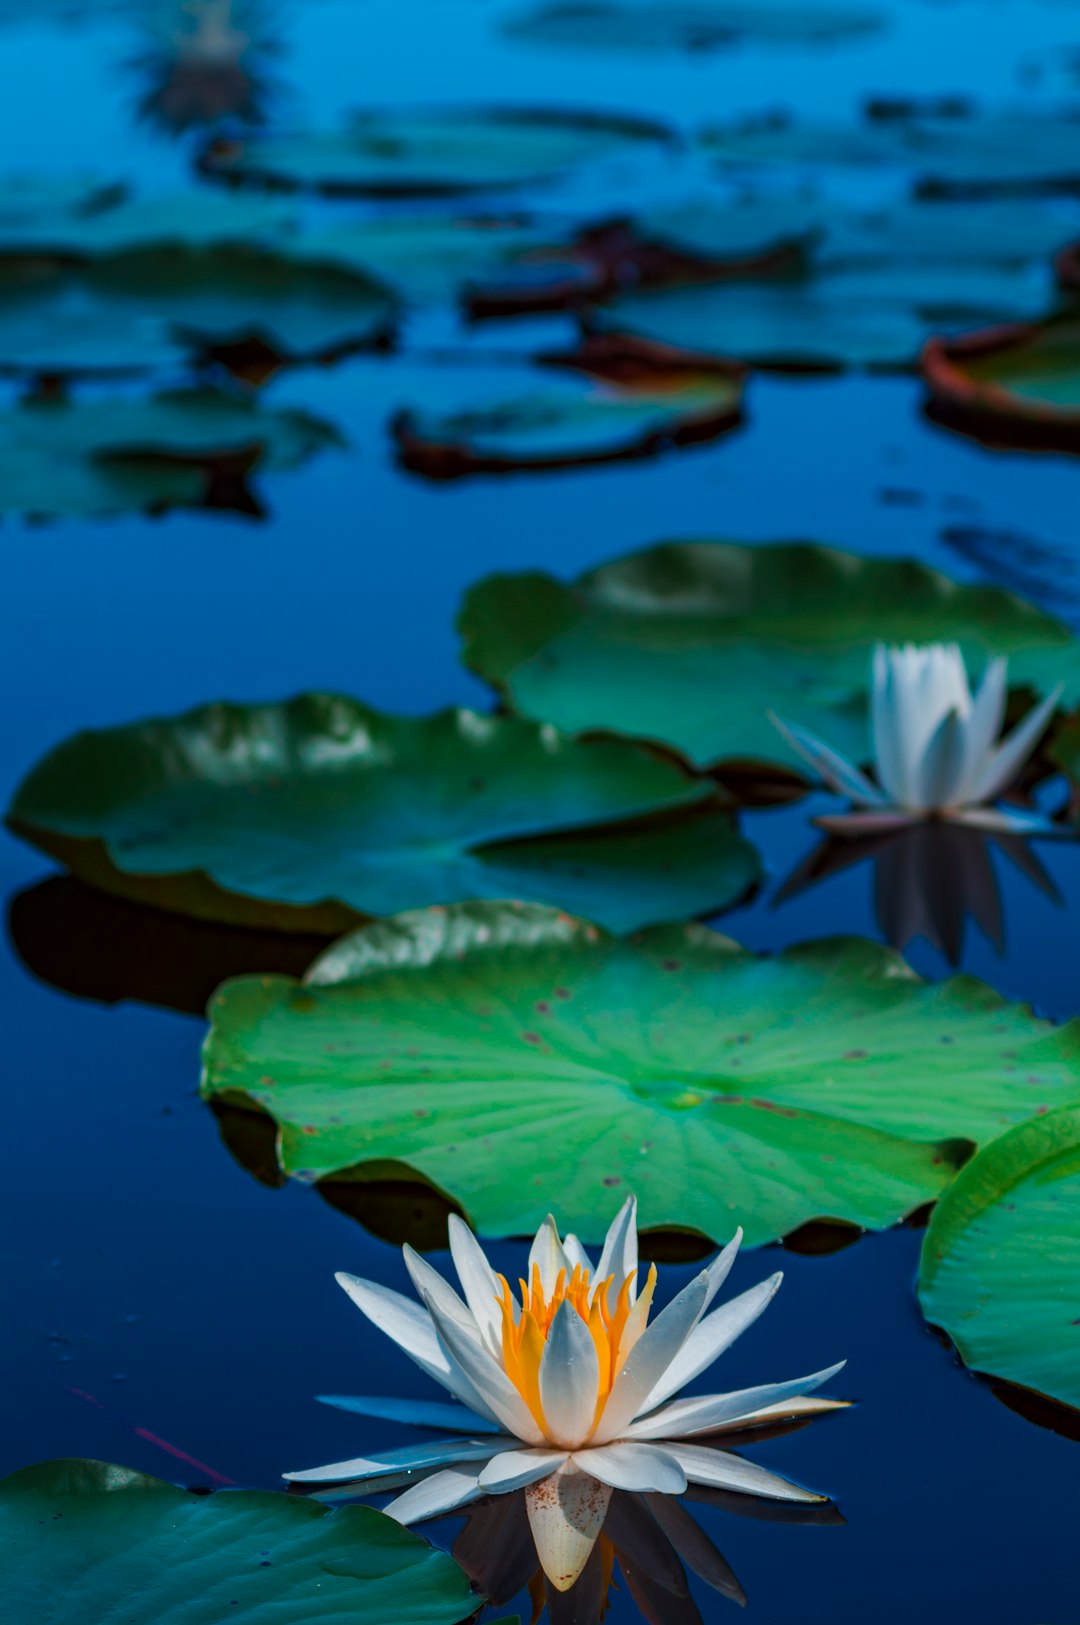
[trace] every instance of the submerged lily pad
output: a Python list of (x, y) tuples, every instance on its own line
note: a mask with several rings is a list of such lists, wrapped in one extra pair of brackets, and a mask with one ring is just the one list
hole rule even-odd
[(769, 709), (819, 735), (856, 761), (867, 759), (869, 659), (874, 642), (956, 640), (974, 665), (992, 653), (1010, 656), (1010, 681), (1046, 693), (1062, 680), (1069, 703), (1080, 696), (1080, 646), (1062, 624), (999, 589), (961, 585), (913, 560), (862, 557), (806, 543), (756, 545), (696, 540), (662, 544), (600, 566), (568, 586), (544, 574), (488, 577), (468, 593), (459, 618), (467, 663), (496, 686), (515, 710), (573, 732), (596, 729), (659, 741), (701, 767), (744, 761), (797, 765), (796, 758), (767, 719)]
[(648, 0), (619, 4), (597, 0), (560, 0), (510, 22), (506, 32), (530, 42), (571, 47), (653, 52), (666, 50), (705, 51), (726, 48), (741, 42), (774, 45), (826, 43), (877, 31), (885, 20), (880, 8), (841, 0), (668, 0), (664, 5)]
[(972, 1161), (942, 1199), (924, 1239), (919, 1278), (919, 1299), (926, 1317), (950, 1335), (966, 1365), (1080, 1408), (1080, 1139), (1080, 1105), (1074, 1104), (1027, 1121), (994, 1141)]
[(124, 1467), (84, 1460), (65, 1460), (27, 1468), (0, 1482), (0, 1553), (6, 1606), (25, 1625), (69, 1625), (73, 1601), (82, 1620), (144, 1625), (264, 1625), (296, 1618), (322, 1625), (382, 1625), (390, 1617), (404, 1625), (455, 1625), (474, 1614), (482, 1601), (454, 1560), (373, 1508), (350, 1506), (331, 1511), (309, 1499), (259, 1491), (219, 1491), (211, 1495), (195, 1494)]
[(588, 1242), (602, 1237), (615, 1191), (638, 1193), (643, 1227), (669, 1225), (725, 1240), (740, 1221), (751, 1244), (770, 1241), (817, 1217), (883, 1227), (942, 1192), (964, 1151), (955, 1141), (985, 1141), (1039, 1108), (1080, 1094), (1076, 1028), (1056, 1029), (968, 978), (926, 985), (893, 952), (855, 939), (813, 943), (761, 958), (703, 926), (660, 926), (626, 940), (552, 910), (523, 905), (469, 904), (408, 914), (363, 928), (328, 950), (299, 984), (287, 978), (245, 978), (225, 985), (211, 1004), (203, 1096), (268, 1112), (278, 1124), (281, 1168), (301, 1180), (387, 1175), (388, 1165), (405, 1164), (459, 1201), (479, 1230), (492, 1234), (524, 1234), (546, 1214), (557, 1185), (561, 1217)]
[(708, 440), (736, 426), (741, 419), (742, 371), (735, 365), (664, 346), (620, 337), (595, 337), (574, 351), (540, 357), (549, 370), (535, 391), (480, 406), (440, 412), (436, 405), (400, 413), (393, 429), (406, 467), (436, 479), (471, 474), (550, 469), (648, 456), (668, 446)]
[(449, 107), (356, 112), (340, 131), (311, 131), (214, 142), (199, 160), (204, 173), (218, 179), (345, 195), (422, 196), (524, 186), (551, 180), (585, 163), (669, 142), (670, 131), (654, 121), (612, 114), (559, 109)]
[(162, 393), (147, 399), (85, 400), (35, 399), (16, 404), (0, 414), (0, 512), (20, 512), (34, 516), (85, 515), (184, 506), (249, 504), (241, 483), (249, 473), (294, 467), (322, 448), (340, 443), (335, 429), (300, 410), (262, 411), (252, 401), (206, 389)]
[(929, 387), (935, 419), (994, 445), (1080, 453), (1080, 318), (1064, 316), (1044, 323), (979, 332), (952, 340), (932, 340), (922, 357), (922, 371)]
[(589, 910), (618, 929), (720, 908), (742, 896), (758, 877), (757, 858), (709, 787), (644, 748), (619, 742), (576, 743), (532, 723), (458, 710), (418, 719), (385, 715), (346, 697), (310, 694), (277, 706), (212, 705), (177, 717), (73, 736), (44, 759), (18, 788), (7, 817), (14, 829), (96, 885), (205, 918), (329, 932), (355, 925), (356, 918), (467, 898), (521, 896)]

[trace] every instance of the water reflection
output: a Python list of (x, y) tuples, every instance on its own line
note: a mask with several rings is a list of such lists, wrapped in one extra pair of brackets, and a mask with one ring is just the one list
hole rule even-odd
[(138, 104), (139, 116), (171, 134), (227, 122), (262, 123), (273, 85), (268, 66), (279, 48), (271, 30), (272, 14), (264, 0), (158, 0), (140, 22), (145, 44), (129, 64), (146, 86)]
[(789, 875), (774, 896), (773, 907), (780, 906), (832, 876), (864, 863), (872, 864), (874, 913), (880, 932), (888, 944), (901, 951), (921, 937), (955, 965), (961, 961), (968, 919), (973, 921), (1001, 955), (1005, 951), (1006, 929), (998, 880), (991, 855), (995, 847), (1045, 896), (1061, 907), (1062, 896), (1026, 837), (970, 829), (944, 822), (922, 822), (895, 832), (858, 838), (826, 837)]

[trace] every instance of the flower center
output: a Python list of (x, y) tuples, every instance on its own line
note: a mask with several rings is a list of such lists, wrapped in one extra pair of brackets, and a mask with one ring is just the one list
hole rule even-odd
[(540, 1396), (539, 1373), (549, 1331), (558, 1309), (568, 1302), (588, 1327), (596, 1350), (599, 1368), (599, 1385), (594, 1430), (622, 1365), (646, 1325), (656, 1282), (656, 1266), (651, 1267), (645, 1288), (634, 1305), (629, 1297), (636, 1272), (624, 1279), (613, 1307), (608, 1300), (614, 1277), (592, 1284), (590, 1272), (576, 1265), (568, 1279), (566, 1269), (560, 1271), (550, 1296), (544, 1292), (538, 1265), (533, 1264), (531, 1286), (520, 1280), (521, 1302), (520, 1315), (507, 1280), (500, 1275), (502, 1323), (502, 1351), (506, 1373), (526, 1403), (536, 1423), (548, 1437), (549, 1432)]

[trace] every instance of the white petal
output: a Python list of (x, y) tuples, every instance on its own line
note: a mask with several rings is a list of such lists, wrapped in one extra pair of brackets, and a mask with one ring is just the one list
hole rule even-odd
[(552, 1294), (560, 1272), (568, 1266), (559, 1237), (554, 1218), (549, 1214), (538, 1230), (530, 1250), (528, 1264), (528, 1283), (531, 1287), (534, 1267), (538, 1268), (543, 1292), (548, 1298)]
[(448, 1221), (450, 1249), (468, 1307), (473, 1316), (484, 1343), (493, 1353), (501, 1349), (502, 1316), (500, 1306), (501, 1291), (495, 1273), (472, 1231), (458, 1216), (451, 1214)]
[(687, 1487), (686, 1473), (672, 1452), (653, 1444), (620, 1441), (575, 1452), (572, 1459), (580, 1469), (616, 1489), (634, 1492), (648, 1491), (666, 1494), (681, 1494)]
[(369, 1396), (318, 1395), (317, 1402), (348, 1412), (368, 1417), (375, 1417), (418, 1427), (443, 1429), (466, 1434), (493, 1434), (500, 1431), (496, 1424), (461, 1405), (423, 1401), (394, 1397)]
[(897, 724), (896, 710), (892, 697), (893, 678), (889, 652), (884, 645), (878, 644), (874, 650), (872, 661), (872, 729), (874, 756), (878, 779), (889, 798), (896, 804), (903, 804), (905, 781)]
[(698, 1321), (708, 1294), (709, 1274), (707, 1269), (691, 1281), (646, 1329), (628, 1355), (616, 1378), (594, 1436), (598, 1445), (621, 1436), (661, 1380)]
[(465, 1384), (473, 1387), (488, 1410), (505, 1429), (527, 1444), (540, 1444), (543, 1436), (524, 1401), (503, 1370), (480, 1343), (465, 1333), (455, 1321), (442, 1318), (432, 1302), (428, 1302), (439, 1338), (451, 1370), (452, 1381), (463, 1377)]
[(627, 1277), (634, 1276), (630, 1292), (631, 1302), (636, 1301), (638, 1286), (636, 1275), (639, 1263), (637, 1229), (637, 1198), (631, 1194), (626, 1200), (608, 1229), (595, 1278), (598, 1283), (613, 1277), (608, 1299), (613, 1305)]
[(405, 1447), (400, 1449), (345, 1461), (314, 1469), (290, 1472), (282, 1475), (288, 1481), (301, 1483), (338, 1482), (355, 1479), (371, 1479), (463, 1461), (486, 1460), (494, 1454), (517, 1448), (517, 1441), (510, 1438), (496, 1440), (488, 1439), (458, 1439)]
[(557, 1310), (549, 1330), (539, 1369), (539, 1389), (548, 1438), (555, 1444), (569, 1449), (585, 1441), (591, 1432), (596, 1413), (600, 1376), (597, 1350), (587, 1324), (570, 1302), (564, 1301)]
[(707, 1268), (708, 1284), (703, 1312), (707, 1310), (727, 1278), (738, 1254), (744, 1235), (743, 1228), (738, 1227), (732, 1239)]
[(334, 1278), (365, 1316), (394, 1341), (424, 1370), (444, 1381), (448, 1368), (438, 1343), (430, 1316), (423, 1306), (388, 1288), (344, 1272), (338, 1272)]
[(568, 1462), (561, 1470), (526, 1489), (526, 1507), (539, 1561), (548, 1580), (559, 1591), (568, 1591), (583, 1571), (602, 1528), (612, 1493), (610, 1488)]
[(810, 766), (827, 787), (861, 805), (876, 807), (887, 805), (887, 799), (860, 769), (823, 741), (799, 726), (785, 723), (776, 714), (768, 712), (769, 719), (788, 743)]
[(844, 1367), (842, 1363), (802, 1378), (758, 1386), (726, 1394), (697, 1396), (675, 1401), (630, 1426), (626, 1437), (649, 1440), (672, 1440), (715, 1430), (763, 1409), (811, 1392), (829, 1380)]
[(1062, 692), (1061, 684), (1029, 713), (992, 755), (973, 785), (972, 800), (978, 802), (993, 800), (1008, 788), (1032, 753), (1052, 716)]
[(920, 814), (902, 809), (891, 809), (881, 812), (870, 811), (818, 816), (813, 819), (814, 824), (832, 834), (850, 838), (897, 831), (910, 826), (919, 821)]
[(702, 1320), (692, 1331), (643, 1406), (643, 1413), (655, 1408), (703, 1372), (760, 1316), (771, 1301), (782, 1280), (782, 1272), (778, 1273), (726, 1303)]
[(566, 1451), (540, 1449), (532, 1450), (519, 1449), (498, 1456), (488, 1463), (479, 1475), (480, 1488), (487, 1494), (502, 1494), (520, 1490), (557, 1471), (568, 1460)]
[(677, 1442), (667, 1442), (664, 1449), (685, 1468), (688, 1483), (728, 1489), (778, 1500), (814, 1503), (824, 1502), (828, 1497), (811, 1492), (736, 1455), (695, 1445)]
[(450, 1513), (481, 1497), (484, 1492), (479, 1487), (476, 1470), (457, 1468), (441, 1472), (408, 1490), (385, 1507), (385, 1514), (401, 1524), (407, 1525)]
[(773, 1421), (808, 1419), (849, 1408), (852, 1402), (813, 1396), (799, 1396), (767, 1406), (739, 1418), (729, 1426), (740, 1429), (747, 1429)]
[(1007, 659), (998, 656), (988, 662), (965, 727), (964, 765), (961, 784), (957, 794), (957, 802), (971, 800), (974, 786), (995, 745), (1004, 720), (1007, 692)]
[(562, 1243), (563, 1251), (571, 1271), (576, 1267), (581, 1269), (583, 1273), (592, 1274), (593, 1267), (590, 1259), (578, 1237), (571, 1233), (564, 1238)]
[(1000, 835), (1035, 836), (1075, 840), (1076, 832), (1074, 827), (1056, 822), (1035, 811), (998, 805), (994, 806), (971, 806), (959, 809), (951, 815), (951, 822), (970, 828)]
[(964, 723), (955, 709), (946, 713), (926, 745), (919, 767), (916, 807), (926, 810), (947, 808), (953, 805), (963, 778), (965, 747)]
[(423, 1299), (430, 1313), (434, 1304), (441, 1319), (451, 1320), (475, 1340), (479, 1342), (479, 1329), (467, 1305), (449, 1283), (420, 1255), (407, 1243), (403, 1248), (404, 1261), (417, 1291)]

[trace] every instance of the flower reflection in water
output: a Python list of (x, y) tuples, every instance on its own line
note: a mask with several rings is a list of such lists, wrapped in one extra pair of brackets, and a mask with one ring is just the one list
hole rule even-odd
[(172, 134), (233, 120), (249, 124), (262, 122), (265, 102), (272, 86), (268, 63), (278, 49), (269, 32), (269, 10), (264, 0), (158, 0), (143, 23), (147, 45), (130, 63), (149, 83), (139, 105), (139, 114)]
[(986, 832), (954, 824), (928, 822), (857, 840), (832, 836), (821, 842), (781, 885), (772, 901), (775, 907), (798, 896), (829, 877), (865, 862), (872, 864), (874, 911), (880, 933), (889, 944), (900, 951), (921, 937), (956, 966), (962, 957), (967, 921), (971, 918), (1000, 954), (1005, 948), (1005, 920), (991, 852), (996, 847), (1026, 878), (1058, 906), (1063, 902), (1059, 891), (1029, 843), (1019, 835)]

